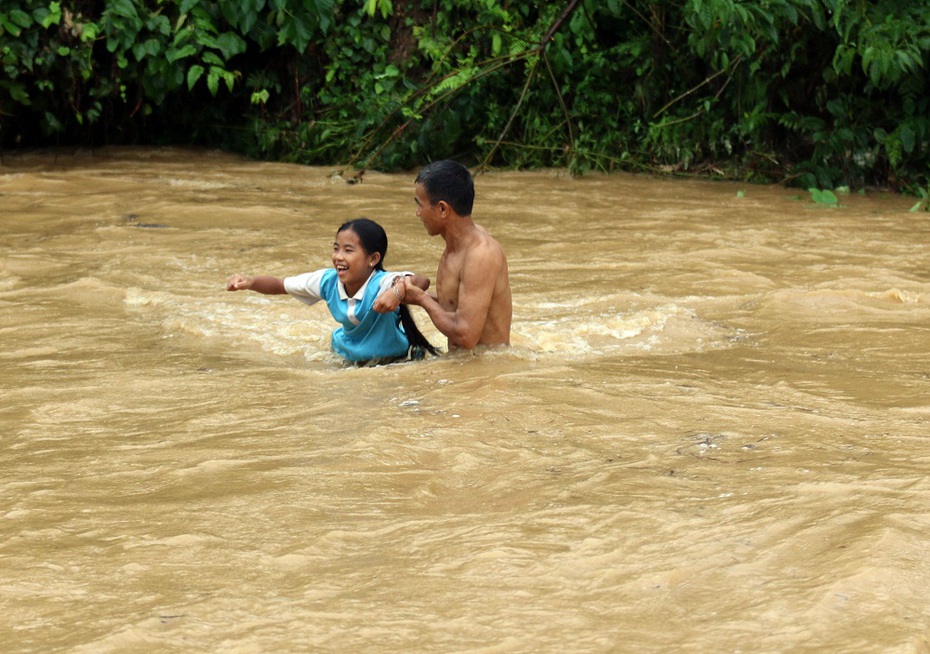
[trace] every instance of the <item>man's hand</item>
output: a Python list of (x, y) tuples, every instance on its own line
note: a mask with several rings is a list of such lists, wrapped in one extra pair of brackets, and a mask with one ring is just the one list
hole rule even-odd
[(396, 310), (402, 304), (419, 304), (423, 297), (428, 297), (426, 291), (431, 283), (429, 278), (416, 274), (409, 274), (396, 277), (393, 283), (378, 296), (373, 304), (373, 309), (381, 314)]
[[(400, 291), (405, 303), (409, 305), (420, 305), (423, 297), (428, 295), (425, 289), (415, 285), (410, 277), (404, 277), (402, 287)], [(427, 288), (429, 282), (427, 280)], [(397, 286), (401, 286), (400, 282)]]

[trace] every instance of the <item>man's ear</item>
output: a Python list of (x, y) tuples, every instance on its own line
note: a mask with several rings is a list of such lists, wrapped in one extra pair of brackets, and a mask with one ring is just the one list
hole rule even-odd
[(437, 202), (437, 208), (439, 211), (441, 218), (451, 214), (451, 206), (445, 200), (441, 200)]

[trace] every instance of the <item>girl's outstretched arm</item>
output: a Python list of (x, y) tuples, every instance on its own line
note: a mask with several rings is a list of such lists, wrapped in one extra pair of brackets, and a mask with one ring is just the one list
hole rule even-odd
[(228, 291), (251, 290), (263, 294), (271, 295), (286, 294), (283, 279), (266, 275), (262, 276), (250, 277), (240, 274), (233, 274), (227, 281), (226, 287)]

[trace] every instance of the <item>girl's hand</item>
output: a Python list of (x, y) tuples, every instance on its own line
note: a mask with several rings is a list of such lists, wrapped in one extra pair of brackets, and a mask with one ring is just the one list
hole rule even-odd
[(403, 282), (405, 278), (399, 277), (394, 279), (392, 284), (382, 292), (376, 299), (372, 306), (373, 310), (379, 313), (387, 313), (395, 311), (400, 305), (405, 295), (405, 291)]
[(233, 274), (227, 281), (226, 287), (228, 291), (249, 290), (252, 284), (252, 279), (246, 276), (239, 274)]

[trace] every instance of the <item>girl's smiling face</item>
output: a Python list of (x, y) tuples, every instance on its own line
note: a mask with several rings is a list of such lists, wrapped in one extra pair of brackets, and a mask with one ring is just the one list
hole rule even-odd
[(361, 288), (374, 270), (381, 257), (380, 253), (369, 254), (362, 245), (358, 235), (350, 228), (337, 233), (333, 248), (332, 262), (334, 267), (337, 271), (338, 277), (345, 287), (347, 294), (351, 297)]

